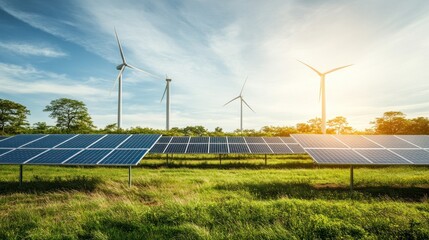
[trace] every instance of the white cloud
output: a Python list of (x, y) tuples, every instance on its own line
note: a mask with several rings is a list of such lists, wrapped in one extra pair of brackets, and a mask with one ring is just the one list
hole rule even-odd
[(12, 43), (0, 42), (0, 47), (21, 55), (34, 56), (38, 56), (49, 57), (54, 58), (67, 56), (67, 54), (66, 53), (56, 49), (48, 47), (38, 46), (30, 44), (24, 43)]

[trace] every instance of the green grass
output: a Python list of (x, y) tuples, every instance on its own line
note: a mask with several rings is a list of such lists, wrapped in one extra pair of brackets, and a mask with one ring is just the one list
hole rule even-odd
[(263, 158), (237, 160), (235, 156), (223, 160), (221, 166), (216, 158), (208, 155), (199, 160), (175, 156), (167, 167), (164, 159), (160, 161), (151, 156), (138, 167), (133, 168), (133, 187), (127, 187), (128, 169), (124, 168), (24, 166), (24, 185), (19, 187), (18, 180), (19, 166), (0, 166), (0, 239), (339, 239), (429, 239), (429, 167), (355, 168), (355, 192), (349, 192), (349, 168), (318, 168), (304, 155), (294, 155), (287, 157), (270, 158), (266, 167)]

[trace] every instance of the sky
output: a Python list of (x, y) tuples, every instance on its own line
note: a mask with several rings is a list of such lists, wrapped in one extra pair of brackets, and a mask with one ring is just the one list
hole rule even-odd
[(118, 72), (115, 68), (121, 61), (114, 32), (116, 28), (128, 63), (152, 73), (155, 77), (127, 68), (123, 76), (123, 128), (136, 126), (165, 129), (165, 102), (160, 102), (165, 86), (165, 75), (171, 78), (171, 127), (202, 125), (213, 131), (216, 126), (232, 132), (240, 126), (240, 104), (237, 100), (224, 107), (226, 102), (239, 95), (244, 80), (249, 77), (243, 92), (244, 99), (256, 112), (244, 108), (244, 128), (257, 130), (264, 126), (291, 126), (322, 115), (319, 99), (319, 76), (296, 60), (305, 62), (322, 72), (347, 64), (355, 64), (326, 76), (327, 119), (344, 115), (352, 127), (362, 130), (371, 127), (370, 122), (387, 111), (403, 111), (408, 117), (429, 116), (429, 41), (429, 0), (352, 0), (348, 1), (328, 0), (212, 1), (196, 0), (188, 1), (78, 0), (68, 1), (40, 0), (26, 1), (0, 0), (0, 97), (24, 104), (31, 112), (29, 123), (42, 122), (55, 123), (43, 109), (54, 99), (65, 97), (83, 101), (87, 106), (95, 125), (100, 128), (117, 121), (117, 87), (114, 82)]

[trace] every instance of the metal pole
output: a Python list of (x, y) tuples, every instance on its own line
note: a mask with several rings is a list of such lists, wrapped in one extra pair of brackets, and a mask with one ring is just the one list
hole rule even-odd
[(128, 182), (128, 186), (131, 187), (131, 180), (132, 182), (131, 173), (131, 168), (133, 167), (129, 166), (129, 171)]
[(220, 153), (219, 156), (219, 160), (220, 166), (222, 162), (220, 161), (222, 161), (222, 157)]
[(19, 180), (19, 186), (22, 186), (23, 178), (23, 165), (20, 165), (20, 169)]
[(242, 135), (243, 132), (243, 101), (240, 96), (240, 129)]
[(354, 183), (354, 176), (353, 169), (353, 165), (351, 165), (350, 168), (350, 190), (353, 191)]
[(166, 157), (168, 158), (166, 158), (167, 162), (167, 166), (169, 162), (169, 157), (168, 153)]
[(166, 94), (167, 95), (166, 98), (166, 130), (168, 131), (170, 128), (170, 85), (171, 79), (166, 78), (167, 89), (165, 90), (167, 91)]
[(118, 130), (121, 129), (122, 115), (122, 75), (120, 75), (118, 81), (118, 115), (117, 124)]
[(267, 165), (267, 154), (265, 154), (265, 165)]
[(326, 76), (322, 75), (321, 80), (321, 86), (322, 110), (322, 134), (326, 134), (326, 103), (325, 86), (325, 77)]

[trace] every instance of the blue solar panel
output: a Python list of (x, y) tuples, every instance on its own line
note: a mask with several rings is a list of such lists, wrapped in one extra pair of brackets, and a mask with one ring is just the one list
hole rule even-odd
[(367, 138), (386, 148), (417, 148), (417, 147), (405, 141), (395, 137), (396, 136), (380, 135), (369, 135), (365, 137)]
[(287, 144), (287, 145), (293, 152), (294, 153), (306, 153), (306, 151), (298, 144)]
[(0, 149), (0, 155), (6, 154), (5, 153), (10, 151), (14, 149)]
[(210, 143), (227, 143), (227, 141), (226, 137), (210, 137)]
[(171, 143), (187, 143), (189, 142), (189, 138), (191, 137), (173, 137), (171, 141)]
[(389, 151), (384, 149), (356, 149), (356, 151), (375, 164), (409, 164), (411, 163)]
[(230, 153), (250, 153), (249, 148), (248, 150), (247, 144), (229, 144)]
[(428, 165), (429, 163), (429, 152), (421, 149), (415, 149), (411, 150), (407, 149), (399, 149), (395, 150), (391, 150), (394, 152), (407, 159), (413, 163), (416, 164), (421, 164)]
[(228, 143), (247, 143), (245, 142), (243, 137), (227, 137), (228, 139)]
[(54, 135), (49, 135), (41, 139), (35, 141), (31, 143), (24, 146), (22, 147), (25, 148), (52, 148), (75, 136), (77, 135), (69, 134), (52, 134)]
[(0, 164), (22, 164), (27, 161), (41, 153), (45, 151), (47, 151), (43, 149), (18, 149), (11, 151), (0, 156)]
[(397, 137), (405, 140), (422, 148), (429, 148), (429, 136), (425, 135), (399, 135), (401, 136), (397, 136)]
[(5, 139), (9, 137), (5, 136), (0, 136), (0, 141), (4, 140)]
[(307, 149), (307, 152), (317, 163), (322, 164), (372, 164), (357, 153), (350, 149)]
[(92, 135), (86, 134), (82, 134), (84, 135), (79, 135), (68, 141), (63, 143), (62, 144), (57, 146), (56, 148), (85, 148), (92, 144), (96, 141), (106, 135), (96, 134), (90, 134)]
[(107, 148), (111, 149), (115, 148), (119, 145), (131, 135), (128, 134), (110, 134), (108, 135), (89, 147), (90, 148)]
[(151, 147), (150, 153), (163, 153), (168, 144), (160, 143), (155, 144), (152, 148)]
[(75, 149), (70, 150), (66, 150), (52, 149), (34, 158), (25, 164), (60, 164), (80, 151)]
[(293, 153), (291, 149), (285, 144), (268, 144), (269, 146), (272, 150), (274, 154), (289, 154)]
[(338, 139), (345, 144), (351, 148), (380, 148), (382, 147), (369, 140), (359, 135), (335, 135), (334, 137)]
[(261, 137), (245, 137), (245, 141), (248, 143), (265, 143), (264, 139)]
[(165, 150), (164, 153), (177, 153), (184, 154), (186, 151), (187, 144), (169, 144)]
[(156, 142), (159, 143), (169, 143), (171, 141), (172, 137), (167, 136), (163, 136)]
[(198, 143), (200, 144), (189, 144), (187, 149), (186, 152), (187, 153), (208, 153), (208, 144), (204, 144)]
[(191, 137), (190, 142), (191, 143), (208, 143), (209, 141), (209, 137)]
[(211, 153), (220, 154), (225, 154), (229, 153), (228, 150), (228, 145), (226, 144), (210, 144), (209, 148), (209, 152)]
[[(348, 148), (347, 146), (342, 143), (331, 135), (327, 135), (307, 134), (303, 134), (301, 135), (293, 135), (293, 136), (297, 142), (298, 141), (301, 146), (305, 148)], [(283, 141), (287, 141), (286, 140), (282, 138)]]
[(146, 154), (147, 150), (114, 150), (112, 153), (102, 160), (99, 164), (102, 165), (137, 165), (144, 156)]
[(64, 164), (77, 165), (94, 165), (101, 160), (108, 154), (113, 150), (98, 150), (86, 149), (75, 156), (66, 161)]
[(29, 134), (27, 135), (17, 135), (9, 138), (2, 141), (0, 141), (0, 148), (17, 148), (25, 144), (27, 144), (35, 140), (45, 136), (46, 135), (38, 134)]
[(248, 144), (249, 150), (250, 148), (251, 153), (258, 154), (271, 154), (273, 153), (270, 148), (269, 148), (267, 144)]
[(119, 148), (149, 148), (157, 141), (160, 136), (161, 135), (132, 135), (132, 136), (119, 146)]

